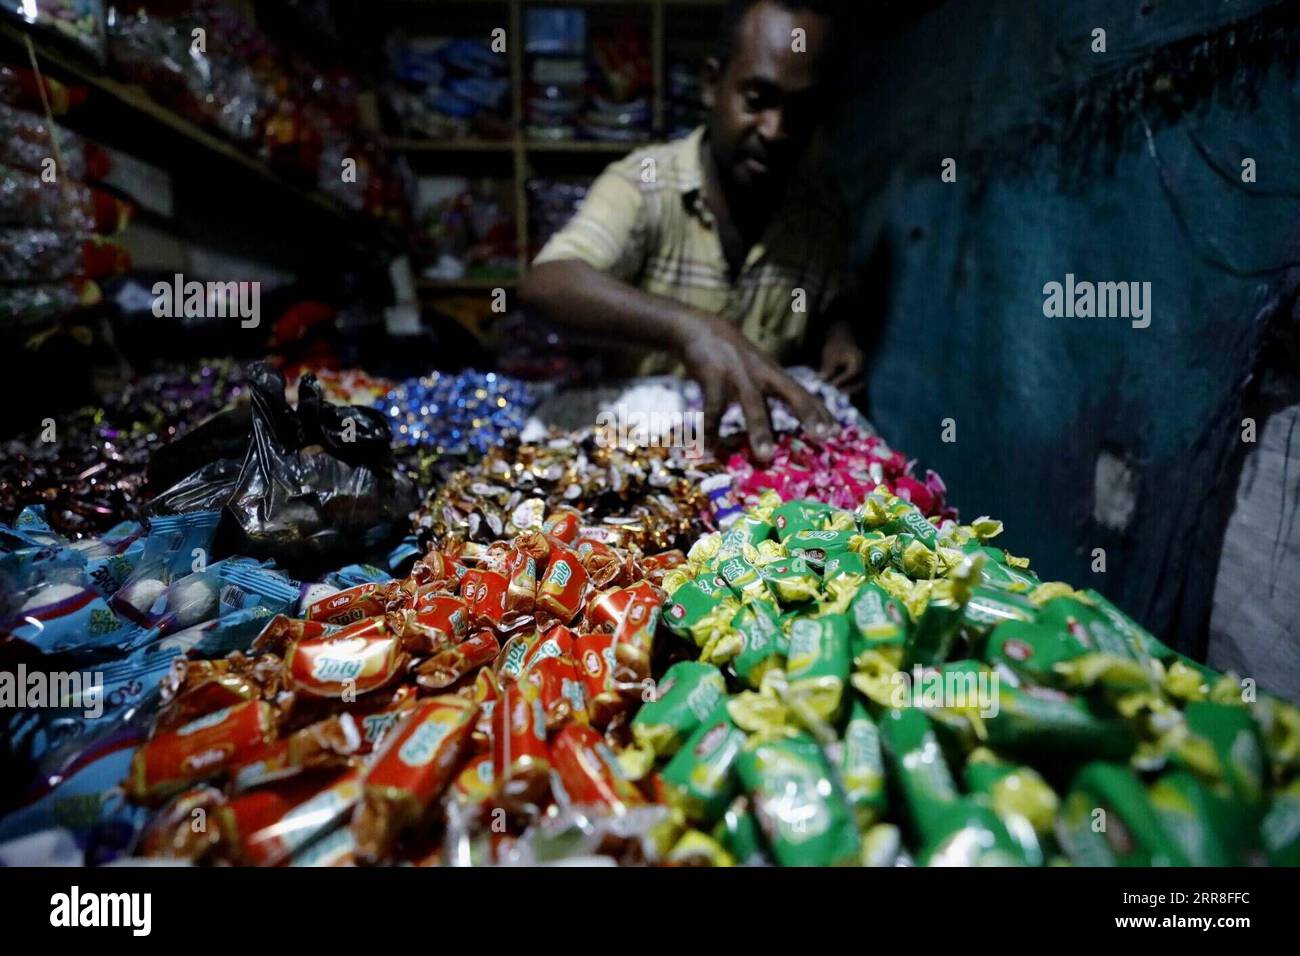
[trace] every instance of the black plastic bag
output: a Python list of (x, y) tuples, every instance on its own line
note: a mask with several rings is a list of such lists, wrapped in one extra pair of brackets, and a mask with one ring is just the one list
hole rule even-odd
[(415, 485), (386, 464), (391, 460), (391, 440), (387, 423), (378, 412), (357, 406), (333, 406), (325, 402), (312, 378), (300, 382), (300, 393), (309, 398), (306, 416), (294, 412), (285, 399), (283, 377), (275, 370), (261, 363), (250, 369), (251, 431), (245, 435), (243, 462), (224, 459), (209, 462), (157, 496), (149, 510), (156, 514), (225, 508), (218, 537), (219, 551), (275, 559), (279, 565), (305, 573), (349, 560), (360, 560), (404, 534), (418, 501)]
[[(387, 469), (350, 464), (316, 444), (293, 448), (290, 443), (302, 440), (307, 432), (284, 400), (282, 378), (264, 365), (255, 372), (252, 396), (252, 440), (227, 507), (243, 532), (249, 553), (256, 557), (273, 557), (288, 565), (364, 554), (405, 531), (409, 514), (419, 501), (412, 481)], [(345, 417), (361, 411), (353, 406), (339, 409)]]

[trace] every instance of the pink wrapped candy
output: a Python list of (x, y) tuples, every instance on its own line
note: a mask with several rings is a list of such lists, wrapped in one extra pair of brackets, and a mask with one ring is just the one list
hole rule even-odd
[(956, 511), (945, 505), (946, 487), (935, 472), (926, 470), (924, 482), (913, 475), (915, 463), (892, 449), (878, 436), (847, 427), (831, 439), (820, 441), (802, 435), (784, 434), (779, 439), (770, 465), (755, 465), (746, 449), (732, 455), (726, 464), (733, 480), (736, 495), (750, 505), (764, 491), (773, 490), (784, 500), (812, 498), (846, 510), (854, 508), (879, 484), (886, 484), (891, 492), (913, 503), (926, 515), (956, 519)]

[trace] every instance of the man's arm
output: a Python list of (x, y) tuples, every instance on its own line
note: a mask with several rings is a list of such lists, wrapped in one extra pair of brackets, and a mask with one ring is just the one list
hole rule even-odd
[(717, 317), (691, 309), (675, 301), (640, 290), (575, 258), (543, 262), (532, 267), (519, 289), (520, 300), (568, 328), (606, 342), (640, 344), (674, 353), (703, 390), (705, 435), (710, 445), (716, 448), (721, 418), (729, 400), (739, 401), (744, 412), (752, 450), (760, 460), (769, 461), (773, 450), (772, 430), (764, 396), (771, 395), (784, 399), (797, 416), (821, 436), (829, 432), (833, 422), (825, 407), (785, 373), (778, 364), (747, 340), (739, 328)]

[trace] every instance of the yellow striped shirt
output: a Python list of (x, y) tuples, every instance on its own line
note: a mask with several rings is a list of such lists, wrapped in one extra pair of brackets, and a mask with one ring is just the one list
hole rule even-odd
[[(701, 151), (705, 130), (701, 127), (682, 139), (641, 149), (614, 163), (595, 180), (575, 216), (545, 244), (534, 263), (577, 259), (652, 294), (661, 295), (740, 325), (748, 339), (773, 356), (784, 358), (801, 344), (809, 315), (821, 314), (841, 291), (845, 251), (837, 206), (805, 176), (796, 177), (761, 241), (752, 246), (733, 284), (714, 219), (703, 201)], [(613, 359), (613, 371), (628, 374), (655, 374), (674, 371), (675, 360), (665, 353), (621, 354)]]

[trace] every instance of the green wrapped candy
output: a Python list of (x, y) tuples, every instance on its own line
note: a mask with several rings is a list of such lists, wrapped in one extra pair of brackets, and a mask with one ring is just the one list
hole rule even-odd
[(1069, 596), (1061, 596), (1048, 601), (1041, 609), (1037, 619), (1039, 623), (1067, 630), (1088, 650), (1145, 662), (1150, 657), (1143, 650), (1133, 644), (1127, 636), (1115, 628), (1107, 617), (1099, 610)]
[(1140, 781), (1131, 769), (1120, 764), (1093, 762), (1081, 769), (1063, 803), (1056, 827), (1058, 842), (1071, 861), (1079, 866), (1186, 866), (1189, 862), (1179, 845), (1165, 832)]
[(719, 562), (718, 573), (737, 598), (746, 599), (770, 598), (771, 594), (758, 569), (742, 555), (734, 555)]
[(1232, 815), (1229, 807), (1190, 773), (1185, 771), (1174, 771), (1163, 776), (1148, 788), (1148, 798), (1163, 829), (1181, 849), (1192, 866), (1227, 866), (1241, 863), (1231, 849), (1231, 839), (1223, 824)]
[(815, 568), (824, 568), (827, 560), (834, 555), (848, 552), (850, 548), (850, 541), (859, 535), (855, 530), (801, 530), (783, 540), (787, 551), (792, 556), (802, 556)]
[(1274, 793), (1272, 803), (1261, 824), (1260, 832), (1269, 861), (1273, 866), (1300, 867), (1300, 778)]
[(1030, 591), (1041, 583), (1036, 574), (1028, 570), (1015, 567), (1007, 563), (1004, 549), (982, 545), (976, 539), (962, 546), (961, 550), (968, 555), (983, 555), (988, 559), (981, 568), (981, 578), (984, 585), (1020, 592)]
[(835, 509), (821, 502), (806, 500), (791, 500), (773, 509), (773, 522), (778, 539), (784, 544), (792, 535), (804, 530), (820, 530)]
[(743, 514), (736, 520), (722, 537), (718, 557), (722, 558), (741, 553), (746, 546), (753, 547), (772, 537), (774, 529), (773, 525), (751, 514)]
[(856, 699), (852, 703), (842, 739), (827, 747), (828, 755), (838, 771), (844, 794), (854, 814), (859, 830), (865, 830), (884, 814), (888, 803), (879, 731), (863, 703)]
[(1035, 621), (1038, 609), (1023, 595), (986, 585), (977, 585), (972, 588), (970, 596), (963, 608), (961, 618), (963, 628), (968, 635), (975, 637), (986, 635), (999, 624), (1007, 620)]
[(928, 843), (920, 856), (924, 866), (954, 866), (963, 867), (982, 866), (1023, 866), (1029, 863), (1020, 846), (1010, 835), (1001, 819), (990, 807), (969, 798), (961, 798), (943, 809), (938, 819), (939, 835)]
[(759, 825), (753, 814), (747, 797), (739, 796), (732, 801), (712, 832), (712, 837), (728, 852), (738, 865), (762, 865), (768, 861)]
[(753, 688), (758, 688), (764, 674), (774, 667), (782, 666), (789, 646), (789, 640), (782, 627), (778, 612), (774, 606), (767, 601), (757, 600), (741, 606), (733, 619), (731, 626), (740, 636), (741, 646), (732, 663), (735, 673), (744, 683)]
[(894, 537), (885, 535), (878, 531), (867, 531), (852, 540), (852, 548), (854, 552), (862, 556), (867, 567), (873, 572), (879, 572), (890, 566), (893, 556)]
[(773, 562), (762, 567), (760, 573), (769, 591), (773, 593), (782, 604), (795, 604), (815, 600), (821, 593), (821, 580), (812, 565), (802, 556), (795, 556)]
[(735, 726), (728, 714), (724, 699), (696, 729), (664, 769), (661, 776), (669, 802), (696, 823), (711, 824), (722, 814), (736, 791), (735, 763), (746, 738), (745, 733)]
[(848, 617), (844, 614), (827, 613), (795, 620), (791, 627), (786, 669), (789, 698), (798, 717), (806, 709), (819, 720), (829, 723), (837, 722), (845, 702), (845, 691), (851, 672), (851, 661)]
[(915, 666), (935, 666), (947, 660), (952, 652), (962, 626), (963, 601), (954, 594), (932, 595), (904, 644), (903, 669), (908, 670)]
[(1165, 645), (1098, 592), (1087, 588), (1082, 593), (1098, 612), (1104, 616), (1114, 630), (1123, 636), (1141, 659), (1153, 658), (1165, 661), (1181, 656)]
[(1088, 653), (1088, 649), (1068, 631), (1040, 624), (1014, 620), (1000, 623), (989, 636), (984, 657), (989, 664), (1001, 664), (1034, 683), (1055, 685), (1059, 683), (1054, 668), (1056, 664), (1080, 657)]
[(884, 751), (913, 824), (923, 843), (928, 844), (941, 838), (948, 831), (944, 813), (958, 798), (958, 792), (929, 720), (920, 710), (912, 708), (891, 708), (882, 714), (880, 730)]
[(1059, 804), (1056, 794), (1035, 770), (1000, 759), (991, 750), (980, 747), (970, 753), (964, 771), (964, 781), (971, 794), (985, 800), (1001, 820), (1019, 847), (1024, 858), (1030, 865), (1042, 865), (1045, 860), (1041, 842), (1051, 834)]
[(655, 700), (643, 704), (631, 723), (631, 731), (637, 744), (652, 751), (656, 757), (667, 757), (677, 752), (685, 740), (714, 710), (726, 694), (726, 685), (722, 674), (714, 665), (683, 660), (671, 666), (657, 685)]
[(671, 631), (692, 641), (703, 648), (715, 634), (728, 625), (735, 612), (735, 603), (725, 583), (706, 575), (683, 584), (674, 591), (664, 609), (662, 618)]
[[(1127, 723), (1117, 718), (1102, 717), (1093, 712), (1086, 700), (1050, 688), (1034, 686), (1017, 687), (999, 679), (993, 688), (991, 713), (981, 714), (989, 745), (1001, 751), (1018, 754), (1056, 754), (1103, 759), (1126, 760), (1136, 748), (1136, 737)], [(977, 686), (981, 674), (989, 675), (976, 661), (959, 661), (941, 667), (946, 685), (960, 678), (969, 686)]]
[(865, 653), (888, 645), (903, 645), (906, 641), (911, 627), (906, 609), (889, 592), (873, 581), (867, 581), (858, 591), (849, 605), (849, 617), (853, 627), (851, 649), (855, 662)]
[(909, 534), (930, 550), (934, 550), (938, 541), (938, 530), (915, 505), (882, 489), (878, 488), (869, 495), (859, 510), (862, 527), (867, 530), (880, 530), (887, 534)]
[(859, 553), (851, 550), (838, 553), (827, 557), (823, 575), (824, 582), (829, 586), (832, 582), (841, 577), (845, 577), (851, 580), (854, 585), (859, 584), (869, 576), (865, 558)]
[[(1235, 801), (1259, 820), (1267, 808), (1266, 784), (1269, 764), (1259, 728), (1249, 712), (1243, 707), (1206, 701), (1194, 701), (1187, 704), (1184, 714), (1192, 740), (1181, 746), (1176, 753), (1182, 762), (1194, 764), (1191, 769), (1204, 769), (1204, 756), (1207, 749), (1212, 752), (1217, 771), (1215, 777), (1227, 785)], [(1195, 755), (1185, 759), (1183, 745), (1194, 749)]]
[(752, 802), (756, 815), (777, 863), (787, 866), (828, 866), (857, 864), (860, 852), (859, 836), (849, 808), (835, 784), (824, 755), (817, 742), (805, 733), (773, 738), (756, 737), (746, 745), (737, 762), (739, 777)]

